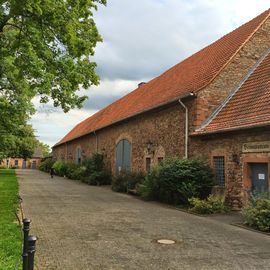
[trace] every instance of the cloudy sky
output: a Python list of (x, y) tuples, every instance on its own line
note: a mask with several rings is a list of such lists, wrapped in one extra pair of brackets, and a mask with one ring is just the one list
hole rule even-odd
[(76, 124), (93, 114), (100, 109), (122, 96), (135, 89), (139, 82), (147, 81), (162, 73), (172, 66), (244, 23), (255, 17), (270, 7), (268, 0), (152, 0), (108, 0), (107, 6), (99, 8), (95, 15), (95, 20), (104, 41), (98, 45), (96, 49), (95, 60), (98, 66), (97, 71), (101, 78), (100, 86), (88, 89), (87, 94), (89, 98), (85, 103), (84, 108), (80, 110), (73, 110), (66, 114), (57, 109), (53, 109), (47, 106), (37, 106), (38, 111), (31, 120), (33, 126), (39, 139), (51, 146), (61, 139)]

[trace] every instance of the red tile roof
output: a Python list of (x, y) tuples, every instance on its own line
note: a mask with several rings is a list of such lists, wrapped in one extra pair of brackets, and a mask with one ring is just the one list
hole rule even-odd
[(193, 134), (205, 134), (221, 132), (238, 129), (261, 126), (270, 125), (270, 49), (258, 62), (242, 84), (233, 92), (228, 101), (224, 103), (210, 119), (206, 125)]
[(164, 73), (138, 88), (75, 126), (61, 141), (55, 145), (58, 145), (82, 136), (145, 111), (169, 102), (174, 100), (187, 93), (192, 92), (196, 92), (208, 85), (214, 79), (233, 57), (249, 39), (269, 16), (270, 10), (268, 10), (263, 13), (249, 22), (245, 24), (208, 46), (173, 67)]

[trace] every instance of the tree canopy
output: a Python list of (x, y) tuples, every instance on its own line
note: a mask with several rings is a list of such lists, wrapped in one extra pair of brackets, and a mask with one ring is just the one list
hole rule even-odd
[(7, 134), (14, 137), (19, 136), (28, 118), (35, 111), (32, 103), (33, 97), (38, 97), (41, 103), (52, 101), (55, 107), (61, 107), (65, 113), (76, 107), (80, 108), (86, 97), (78, 94), (80, 87), (87, 89), (91, 86), (99, 84), (99, 78), (95, 72), (96, 64), (90, 59), (93, 55), (96, 44), (102, 40), (93, 19), (93, 11), (97, 9), (98, 4), (106, 4), (106, 0), (0, 0), (0, 111), (0, 139), (3, 145), (3, 137), (8, 138)]
[(81, 106), (85, 98), (78, 95), (76, 93), (80, 86), (87, 88), (92, 85), (98, 85), (99, 79), (95, 71), (96, 64), (89, 59), (94, 53), (94, 49), (96, 45), (101, 39), (93, 19), (93, 14), (92, 10), (97, 8), (98, 3), (105, 4), (106, 0), (7, 0), (9, 1), (2, 0), (0, 8), (0, 58), (1, 62), (0, 77), (0, 84), (1, 94), (11, 102), (31, 101), (34, 96), (39, 96), (41, 102), (48, 102), (51, 97), (55, 106), (61, 106), (65, 112), (72, 108)]

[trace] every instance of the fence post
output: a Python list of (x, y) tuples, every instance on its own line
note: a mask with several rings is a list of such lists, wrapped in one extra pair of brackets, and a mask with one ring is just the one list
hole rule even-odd
[(33, 270), (34, 268), (34, 257), (36, 249), (36, 247), (35, 249), (37, 237), (35, 236), (29, 236), (28, 239), (28, 270)]
[(23, 255), (22, 253), (23, 261), (23, 270), (28, 270), (28, 238), (30, 227), (31, 220), (26, 218), (24, 218), (23, 221), (23, 230), (24, 234), (23, 247)]

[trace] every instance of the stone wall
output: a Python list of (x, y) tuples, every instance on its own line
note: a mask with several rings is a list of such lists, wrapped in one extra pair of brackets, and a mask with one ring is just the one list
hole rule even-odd
[(224, 156), (225, 160), (225, 185), (227, 198), (231, 205), (235, 209), (239, 209), (246, 201), (248, 193), (251, 187), (251, 180), (247, 170), (247, 164), (250, 162), (261, 162), (270, 163), (270, 153), (243, 153), (242, 148), (244, 143), (254, 142), (269, 141), (270, 135), (270, 128), (263, 128), (265, 129), (249, 130), (220, 134), (196, 137), (191, 137), (191, 149), (190, 147), (191, 156), (206, 158), (212, 167), (213, 156)]
[[(183, 108), (178, 104), (174, 104), (169, 107), (153, 111), (154, 112), (145, 113), (141, 115), (98, 131), (94, 135), (93, 133), (54, 148), (53, 154), (54, 158), (71, 161), (75, 161), (76, 150), (79, 146), (83, 151), (83, 156), (88, 156), (97, 151), (104, 153), (106, 163), (108, 168), (115, 172), (116, 163), (115, 159), (116, 155), (116, 144), (122, 139), (128, 139), (132, 146), (131, 163), (132, 170), (145, 171), (145, 158), (150, 156), (152, 165), (157, 164), (159, 157), (170, 156), (184, 157), (184, 142), (185, 116)], [(150, 141), (152, 150), (148, 152), (147, 145)]]
[(265, 52), (269, 49), (270, 39), (270, 19), (267, 19), (261, 27), (255, 33), (252, 37), (236, 54), (233, 58), (216, 78), (206, 87), (199, 92), (197, 96), (195, 109), (195, 116), (193, 124), (194, 128), (198, 128), (224, 100), (231, 91), (235, 89), (246, 75), (251, 68)]

